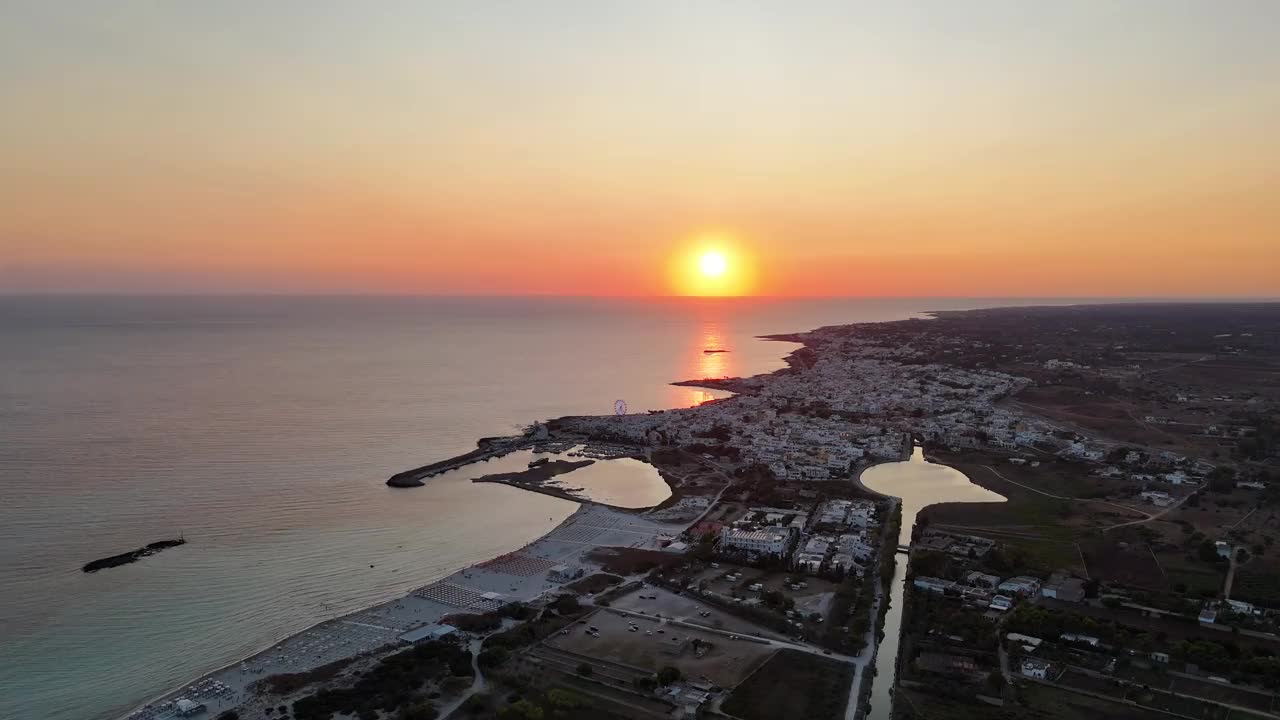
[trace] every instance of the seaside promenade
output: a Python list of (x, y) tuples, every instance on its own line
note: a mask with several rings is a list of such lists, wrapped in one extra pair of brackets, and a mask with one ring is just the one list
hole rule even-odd
[(666, 523), (586, 502), (567, 519), (543, 537), (515, 551), (458, 571), (414, 590), (402, 597), (320, 623), (289, 637), (248, 658), (230, 664), (124, 715), (122, 720), (165, 720), (178, 717), (178, 702), (185, 699), (205, 705), (211, 717), (230, 709), (254, 710), (263, 701), (256, 697), (252, 685), (275, 674), (305, 672), (338, 661), (363, 655), (369, 663), (406, 645), (400, 636), (453, 614), (494, 610), (509, 602), (527, 602), (561, 587), (548, 579), (548, 570), (562, 564), (590, 574), (601, 568), (588, 557), (596, 548), (617, 547), (660, 550), (663, 540), (683, 531), (688, 525)]

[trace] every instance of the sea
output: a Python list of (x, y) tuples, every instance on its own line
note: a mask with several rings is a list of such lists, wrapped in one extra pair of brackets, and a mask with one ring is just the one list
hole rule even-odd
[[(909, 298), (875, 299), (645, 299), (253, 296), (0, 296), (0, 719), (105, 720), (321, 621), (395, 597), (471, 564), (517, 549), (557, 525), (577, 507), (570, 501), (461, 477), (412, 489), (387, 488), (392, 473), (471, 450), (479, 437), (515, 433), (531, 422), (569, 414), (610, 414), (621, 399), (629, 412), (692, 406), (723, 394), (668, 384), (682, 379), (747, 375), (778, 369), (795, 345), (756, 337), (829, 325), (921, 317), (929, 310), (1058, 303), (1066, 300)], [(181, 535), (188, 543), (131, 564), (86, 575), (83, 563)]]

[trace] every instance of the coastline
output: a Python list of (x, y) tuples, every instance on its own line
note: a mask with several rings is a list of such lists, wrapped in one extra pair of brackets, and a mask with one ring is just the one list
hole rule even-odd
[[(458, 578), (469, 579), (488, 565), (546, 543), (556, 543), (555, 535), (597, 510), (636, 518), (639, 523), (642, 511), (660, 509), (678, 499), (673, 487), (673, 496), (653, 508), (619, 508), (563, 493), (547, 492), (547, 488), (535, 488), (508, 482), (488, 480), (576, 502), (580, 506), (556, 527), (522, 547), (498, 557), (473, 563), (400, 597), (400, 601), (406, 601), (422, 590)], [(814, 360), (814, 346), (820, 344), (816, 336), (822, 327), (802, 332), (779, 335), (760, 335), (757, 339), (792, 343), (800, 346), (793, 349), (782, 358), (788, 367), (738, 378), (687, 380), (669, 383), (673, 385), (729, 390), (725, 385), (732, 384), (750, 390), (772, 377), (793, 374), (798, 367), (810, 367)], [(515, 446), (502, 447), (496, 442), (512, 438), (482, 438), (477, 441), (477, 447), (461, 456), (450, 458), (397, 473), (386, 484), (391, 486), (410, 487), (423, 484), (421, 480), (438, 473), (507, 453), (523, 446), (523, 438), (518, 439)], [(376, 611), (399, 601), (392, 599), (317, 622), (301, 630), (276, 639), (258, 651), (199, 676), (194, 683), (211, 680), (235, 667), (261, 659), (284, 645), (325, 627)], [(119, 717), (126, 720), (134, 713), (150, 705), (179, 697), (192, 683), (188, 683), (163, 693)], [(612, 546), (606, 543), (584, 543), (574, 541), (579, 551), (584, 544), (592, 549)], [(860, 480), (861, 472), (882, 462), (876, 462), (860, 469), (854, 482), (865, 490)], [(377, 649), (374, 655), (382, 655), (398, 643), (390, 643)], [(440, 617), (465, 611), (456, 607), (439, 613)], [(663, 523), (665, 532), (677, 532), (674, 525)], [(640, 547), (639, 543), (617, 543), (619, 547)], [(716, 399), (704, 404), (713, 405), (724, 399)], [(224, 708), (211, 708), (211, 715)], [(670, 488), (670, 479), (660, 472)], [(687, 523), (679, 526), (679, 532), (687, 528)], [(897, 463), (901, 458), (882, 460)], [(291, 669), (282, 669), (278, 672), (297, 672)], [(229, 707), (240, 707), (241, 702)], [(555, 425), (555, 418), (548, 423)]]
[[(148, 707), (178, 697), (187, 687), (206, 680), (214, 679), (218, 675), (235, 667), (261, 658), (287, 641), (329, 624), (336, 623), (361, 614), (385, 604), (408, 596), (401, 594), (387, 600), (379, 601), (352, 611), (320, 620), (298, 631), (287, 633), (272, 640), (259, 649), (182, 683), (178, 687), (158, 694), (117, 716), (123, 720)], [(594, 503), (578, 500), (572, 500), (580, 505), (554, 528), (541, 536), (508, 554), (517, 553), (533, 546), (568, 526), (587, 512)], [(458, 569), (446, 575), (428, 581), (427, 586), (473, 571), (497, 558), (489, 558)]]

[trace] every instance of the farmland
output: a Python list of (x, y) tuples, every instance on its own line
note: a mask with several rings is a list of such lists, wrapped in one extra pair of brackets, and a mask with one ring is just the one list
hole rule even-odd
[(770, 720), (774, 718), (792, 717), (810, 720), (832, 720), (842, 718), (855, 672), (852, 665), (808, 653), (792, 650), (781, 650), (736, 689), (724, 704), (725, 711), (743, 720)]

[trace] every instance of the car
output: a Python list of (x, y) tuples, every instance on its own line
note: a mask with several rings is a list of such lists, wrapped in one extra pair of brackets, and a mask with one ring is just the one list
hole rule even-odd
[(832, 652), (829, 650), (823, 650), (823, 654), (828, 655), (832, 655)]
[(646, 635), (650, 635), (649, 636), (653, 635), (653, 631), (646, 631)]
[(659, 629), (656, 631), (660, 634), (665, 634), (665, 630), (661, 629)]
[(634, 626), (632, 626), (629, 628), (629, 632), (637, 632), (638, 630), (638, 628)]

